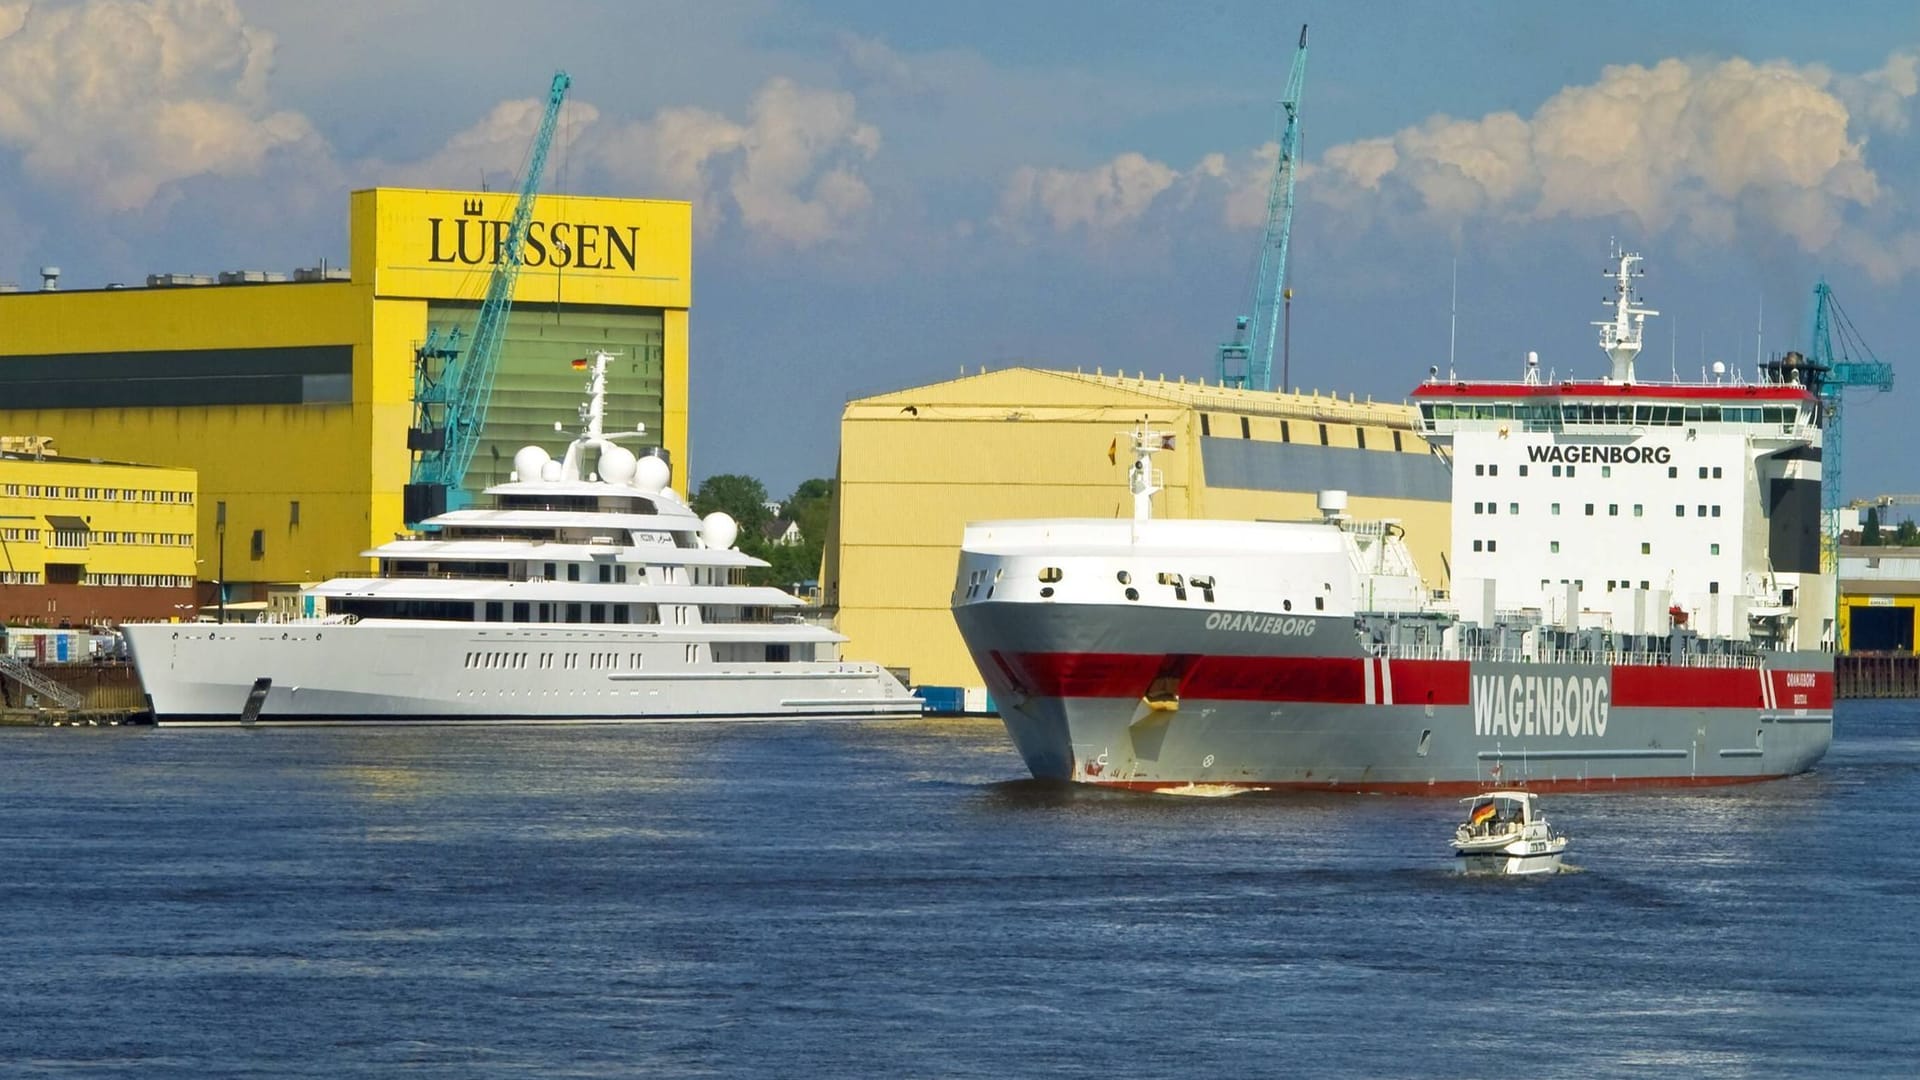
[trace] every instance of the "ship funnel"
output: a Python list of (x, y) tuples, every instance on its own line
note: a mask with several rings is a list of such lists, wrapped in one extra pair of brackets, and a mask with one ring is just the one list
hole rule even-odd
[(1324, 519), (1333, 523), (1344, 519), (1348, 504), (1348, 493), (1344, 490), (1321, 490), (1317, 497), (1317, 506)]

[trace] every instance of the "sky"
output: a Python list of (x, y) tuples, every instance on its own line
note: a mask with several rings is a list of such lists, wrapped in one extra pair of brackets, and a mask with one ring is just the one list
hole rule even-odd
[(1605, 372), (1594, 337), (1612, 244), (1643, 253), (1649, 320), (1642, 376), (1695, 378), (1715, 359), (1750, 373), (1756, 355), (1806, 347), (1813, 284), (1824, 276), (1866, 345), (1897, 370), (1895, 391), (1847, 397), (1846, 496), (1920, 491), (1920, 470), (1898, 418), (1920, 406), (1920, 134), (1920, 3), (1859, 0), (1818, 10), (1803, 3), (1405, 4), (991, 0), (941, 5), (874, 0), (521, 0), (74, 0), (0, 3), (0, 275), (32, 288), (40, 265), (60, 264), (66, 287), (95, 287), (148, 274), (346, 262), (348, 191), (369, 186), (512, 187), (554, 70), (572, 74), (546, 190), (693, 200), (696, 227), (691, 335), (691, 477), (747, 472), (779, 496), (836, 468), (839, 414), (849, 399), (1013, 364), (1213, 377), (1216, 346), (1250, 307), (1283, 92), (1301, 24), (1311, 25), (1290, 258), (1292, 382), (1299, 387), (1400, 401), (1433, 364), (1470, 376), (1516, 378), (1529, 349), (1561, 377)]

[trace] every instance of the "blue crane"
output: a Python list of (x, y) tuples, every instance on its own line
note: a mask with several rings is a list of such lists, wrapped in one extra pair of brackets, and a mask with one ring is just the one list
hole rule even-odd
[(483, 431), (517, 278), (524, 260), (523, 244), (544, 170), (558, 114), (572, 80), (565, 71), (555, 73), (511, 219), (497, 249), (495, 263), (467, 345), (462, 349), (458, 327), (443, 334), (437, 326), (416, 350), (415, 420), (408, 434), (408, 449), (417, 455), (404, 494), (404, 515), (410, 526), (472, 499), (462, 485)]
[(1812, 383), (1821, 401), (1823, 432), (1821, 474), (1822, 504), (1821, 569), (1828, 574), (1837, 573), (1842, 495), (1842, 396), (1848, 388), (1865, 387), (1884, 392), (1892, 390), (1893, 368), (1875, 357), (1838, 304), (1824, 278), (1814, 288), (1814, 308), (1807, 361)]
[(1302, 26), (1283, 99), (1280, 103), (1278, 154), (1269, 189), (1267, 218), (1254, 290), (1254, 314), (1237, 317), (1234, 339), (1218, 346), (1218, 374), (1222, 385), (1247, 386), (1262, 390), (1272, 389), (1273, 361), (1283, 295), (1290, 297), (1290, 290), (1284, 290), (1294, 194), (1295, 164), (1299, 148), (1299, 112), (1306, 66), (1308, 38), (1306, 25)]

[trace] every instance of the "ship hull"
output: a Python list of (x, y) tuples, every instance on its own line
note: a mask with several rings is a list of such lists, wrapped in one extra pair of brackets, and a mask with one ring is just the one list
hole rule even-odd
[(266, 623), (262, 624), (155, 624), (126, 626), (130, 649), (156, 723), (166, 725), (237, 724), (257, 679), (271, 680), (255, 722), (266, 724), (422, 723), (615, 723), (789, 718), (811, 716), (918, 716), (922, 704), (882, 667), (844, 662), (722, 663), (703, 660), (697, 638), (647, 631), (490, 627), (482, 630), (472, 624)]
[(1126, 606), (985, 602), (956, 607), (956, 618), (1018, 750), (1035, 777), (1148, 790), (1190, 784), (1468, 795), (1494, 782), (1539, 790), (1730, 784), (1782, 777), (1811, 769), (1832, 742), (1831, 658), (1821, 653), (1771, 653), (1762, 667), (1709, 667), (1648, 663), (1538, 663), (1380, 658), (1365, 653), (1349, 619)]

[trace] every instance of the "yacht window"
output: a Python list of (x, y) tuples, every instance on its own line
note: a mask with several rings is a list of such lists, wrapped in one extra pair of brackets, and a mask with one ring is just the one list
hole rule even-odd
[(1061, 569), (1057, 567), (1045, 567), (1039, 573), (1039, 580), (1044, 583), (1056, 583), (1062, 580), (1063, 575)]
[(550, 562), (545, 564), (544, 574), (545, 580), (557, 580), (557, 564)]
[(582, 605), (578, 603), (569, 603), (565, 605), (566, 611), (566, 615), (565, 622), (575, 624), (582, 622)]
[(620, 565), (615, 568), (615, 580), (619, 583), (626, 583), (628, 579), (628, 573), (626, 565)]
[(1124, 585), (1130, 584), (1131, 580), (1130, 572), (1123, 570), (1117, 572), (1116, 577), (1118, 582)]
[(580, 580), (580, 565), (571, 563), (567, 565), (567, 581), (576, 582)]
[(597, 624), (606, 622), (606, 605), (601, 603), (589, 604), (589, 622)]
[(504, 603), (497, 601), (490, 601), (486, 603), (485, 616), (485, 621), (492, 622), (504, 621)]
[(615, 604), (613, 607), (613, 621), (618, 624), (623, 624), (629, 622), (629, 605), (625, 604)]
[(530, 604), (526, 602), (514, 602), (512, 612), (512, 621), (524, 623), (530, 621)]
[(600, 583), (611, 583), (613, 566), (603, 563), (598, 565), (598, 579)]

